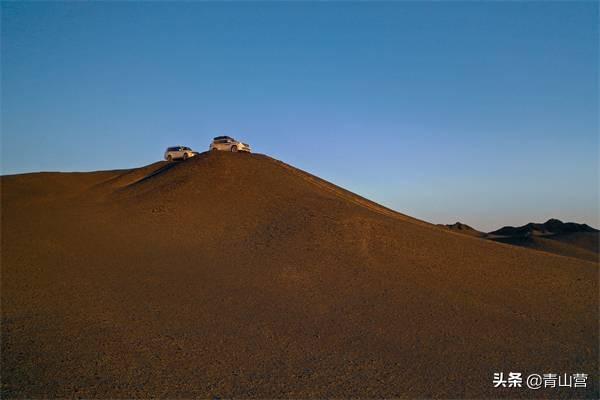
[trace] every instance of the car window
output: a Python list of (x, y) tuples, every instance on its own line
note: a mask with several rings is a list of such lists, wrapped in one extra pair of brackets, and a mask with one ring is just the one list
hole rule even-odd
[(188, 147), (183, 147), (183, 150), (188, 151), (190, 151), (192, 149)]

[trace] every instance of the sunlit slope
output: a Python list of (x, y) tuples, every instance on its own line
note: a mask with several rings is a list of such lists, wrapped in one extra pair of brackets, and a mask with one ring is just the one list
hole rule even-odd
[[(81, 181), (70, 176), (59, 193), (52, 188), (62, 176), (53, 175), (33, 193), (18, 189), (27, 175), (2, 178), (2, 384), (5, 397), (283, 397), (531, 397), (531, 391), (492, 388), (492, 374), (499, 371), (593, 373), (598, 369), (597, 264), (458, 235), (385, 208), (296, 169), (262, 155), (211, 153), (176, 164), (158, 163), (144, 169), (80, 175)], [(596, 397), (598, 388), (596, 380), (589, 389), (536, 391), (535, 397)]]

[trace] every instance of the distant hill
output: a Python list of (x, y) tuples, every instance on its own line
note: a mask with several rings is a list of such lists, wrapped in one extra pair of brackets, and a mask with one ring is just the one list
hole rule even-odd
[(581, 224), (570, 222), (563, 222), (557, 219), (550, 219), (544, 223), (531, 223), (518, 227), (507, 226), (489, 233), (487, 238), (495, 241), (576, 258), (593, 261), (598, 261), (599, 251), (599, 231), (586, 224)]
[(478, 237), (485, 237), (486, 233), (477, 230), (466, 224), (459, 222), (452, 224), (438, 224), (438, 226), (442, 227), (455, 232), (471, 236)]
[(438, 224), (439, 227), (458, 233), (466, 235), (545, 252), (597, 262), (599, 258), (599, 252), (600, 232), (586, 224), (581, 224), (570, 222), (563, 222), (557, 219), (550, 219), (544, 223), (531, 223), (518, 227), (507, 226), (489, 233), (482, 232), (460, 222), (452, 224)]
[(544, 223), (531, 223), (518, 227), (507, 226), (489, 233), (491, 235), (516, 237), (514, 236), (522, 236), (537, 235), (544, 236), (569, 233), (582, 232), (599, 232), (595, 229), (586, 224), (581, 224), (570, 222), (563, 222), (557, 219), (550, 219)]

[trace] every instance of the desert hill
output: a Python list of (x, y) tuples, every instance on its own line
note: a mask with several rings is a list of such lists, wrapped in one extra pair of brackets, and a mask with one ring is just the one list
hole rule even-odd
[(556, 219), (551, 219), (544, 223), (529, 223), (520, 227), (507, 226), (489, 233), (482, 232), (460, 222), (453, 224), (437, 224), (442, 228), (465, 235), (487, 239), (498, 242), (556, 254), (564, 256), (578, 258), (598, 263), (600, 235), (599, 231), (585, 224), (565, 223)]
[(492, 232), (490, 232), (490, 235), (509, 236), (547, 235), (587, 232), (595, 233), (600, 232), (586, 224), (581, 224), (569, 222), (565, 223), (557, 219), (550, 219), (544, 223), (529, 223), (523, 226), (517, 227), (507, 226)]
[(459, 222), (452, 224), (437, 224), (441, 227), (455, 232), (460, 233), (471, 236), (478, 237), (485, 237), (486, 234), (477, 230), (466, 224)]
[(600, 238), (599, 231), (585, 224), (580, 224), (569, 222), (565, 223), (557, 219), (550, 219), (544, 223), (531, 223), (518, 227), (507, 226), (495, 231), (488, 233), (488, 238), (499, 242), (521, 246), (537, 250), (545, 251), (566, 256), (574, 257), (592, 261), (598, 261), (599, 253), (599, 245)]
[(598, 264), (456, 234), (373, 203), (318, 178), (261, 154), (205, 153), (181, 163), (160, 162), (138, 169), (81, 173), (49, 173), (2, 176), (1, 296), (2, 312), (2, 397), (119, 397), (213, 397), (294, 398), (324, 397), (517, 398), (533, 396), (530, 389), (493, 388), (493, 372), (555, 373), (589, 373), (588, 389), (536, 390), (537, 398), (596, 398), (598, 393)]

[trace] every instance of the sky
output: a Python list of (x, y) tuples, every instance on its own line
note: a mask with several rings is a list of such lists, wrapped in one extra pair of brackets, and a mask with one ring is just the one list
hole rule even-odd
[(283, 3), (115, 2), (1, 3), (1, 108), (1, 175), (39, 171), (83, 171), (138, 167), (162, 158), (165, 147), (180, 144), (205, 151), (214, 135), (230, 135), (251, 144), (256, 152), (265, 153), (403, 213), (434, 223), (462, 222), (484, 231), (554, 218), (599, 226), (598, 2), (493, 2)]

